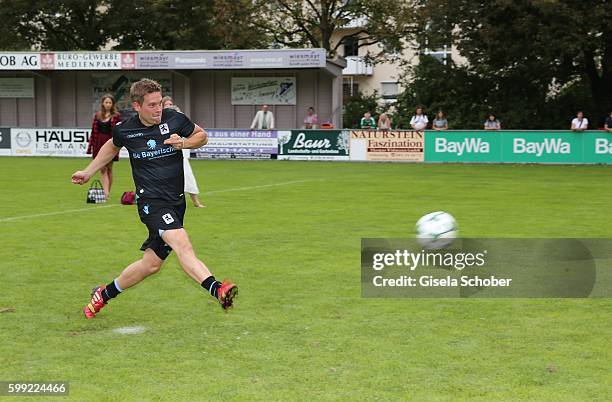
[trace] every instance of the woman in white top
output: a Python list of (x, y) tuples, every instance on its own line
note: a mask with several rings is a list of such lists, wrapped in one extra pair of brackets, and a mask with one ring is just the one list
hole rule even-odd
[(573, 119), (571, 123), (571, 130), (581, 132), (588, 129), (588, 119), (584, 117), (584, 115), (582, 111), (578, 111), (577, 114), (576, 118)]
[(423, 109), (420, 107), (418, 107), (415, 112), (415, 114), (411, 119), (410, 123), (411, 127), (415, 130), (420, 131), (424, 130), (427, 126), (428, 122), (428, 120), (427, 116), (423, 114)]
[[(204, 208), (205, 206), (200, 200), (198, 194), (200, 192), (194, 175), (191, 166), (189, 162), (190, 154), (191, 149), (182, 149), (183, 157), (184, 179), (184, 191), (189, 194), (194, 206), (198, 208)], [(172, 97), (167, 96), (162, 99), (163, 108), (171, 108), (180, 112), (178, 106), (174, 105)]]

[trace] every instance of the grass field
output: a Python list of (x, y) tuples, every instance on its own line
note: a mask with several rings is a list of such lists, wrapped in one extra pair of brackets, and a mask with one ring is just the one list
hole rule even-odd
[[(227, 314), (181, 271), (175, 256), (170, 257), (160, 273), (120, 295), (94, 320), (84, 320), (81, 310), (94, 284), (107, 283), (140, 254), (138, 248), (147, 235), (134, 207), (117, 205), (121, 192), (133, 188), (128, 161), (116, 163), (112, 200), (108, 206), (85, 205), (86, 188), (70, 185), (70, 174), (87, 163), (83, 159), (23, 158), (0, 158), (0, 215), (2, 246), (0, 250), (0, 308), (15, 309), (0, 314), (0, 380), (70, 381), (70, 399), (79, 400), (396, 400), (612, 400), (612, 301), (608, 299), (362, 299), (360, 293), (360, 238), (365, 237), (408, 237), (419, 217), (433, 210), (447, 210), (457, 218), (464, 236), (519, 237), (612, 237), (612, 226), (609, 212), (612, 172), (610, 167), (442, 165), (289, 162), (191, 161), (208, 208), (187, 210), (186, 225), (198, 254), (218, 276), (235, 279), (241, 290), (234, 309)], [(145, 332), (129, 335), (114, 333), (112, 329), (141, 325)]]

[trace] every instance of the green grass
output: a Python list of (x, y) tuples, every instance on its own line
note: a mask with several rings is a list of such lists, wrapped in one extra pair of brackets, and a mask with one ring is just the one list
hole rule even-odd
[[(85, 164), (85, 159), (0, 158), (0, 221), (2, 229), (0, 253), (0, 307), (12, 307), (16, 311), (0, 313), (0, 380), (69, 380), (71, 400), (316, 400), (611, 400), (612, 302), (608, 299), (365, 299), (360, 296), (360, 238), (365, 237), (411, 237), (415, 220), (431, 210), (447, 210), (457, 218), (464, 236), (519, 237), (612, 237), (610, 203), (612, 168), (597, 166), (517, 166), (385, 164), (292, 162), (191, 161), (208, 209), (187, 208), (186, 225), (197, 252), (218, 277), (231, 277), (241, 286), (236, 308), (226, 314), (182, 272), (173, 254), (159, 273), (114, 300), (95, 320), (84, 320), (81, 310), (92, 286), (109, 281), (140, 255), (139, 248), (147, 233), (133, 206), (117, 206), (121, 192), (133, 188), (127, 160), (116, 164), (111, 207), (85, 205), (86, 188), (69, 184), (70, 174)], [(111, 329), (137, 325), (147, 328), (143, 334), (118, 335)], [(58, 212), (62, 214), (24, 217)]]

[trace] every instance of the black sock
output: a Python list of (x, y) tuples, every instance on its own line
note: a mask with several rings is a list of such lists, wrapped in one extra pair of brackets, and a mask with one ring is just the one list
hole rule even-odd
[(221, 283), (217, 281), (216, 281), (215, 277), (211, 275), (211, 276), (205, 279), (201, 284), (202, 287), (207, 291), (214, 297), (217, 298), (217, 293), (218, 289), (221, 285)]
[(110, 299), (114, 298), (121, 293), (121, 292), (115, 284), (115, 281), (112, 282), (105, 286), (107, 287), (102, 292), (102, 296), (104, 303), (107, 303)]

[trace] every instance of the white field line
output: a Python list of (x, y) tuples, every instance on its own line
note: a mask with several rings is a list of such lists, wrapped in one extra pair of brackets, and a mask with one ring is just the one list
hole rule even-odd
[(0, 218), (0, 222), (7, 222), (16, 220), (34, 218), (51, 216), (81, 212), (92, 211), (97, 210), (103, 208), (107, 208), (119, 206), (122, 204), (117, 204), (115, 205), (107, 205), (87, 208), (75, 209), (60, 211), (45, 213), (26, 215), (17, 216), (5, 218)]
[(121, 327), (113, 329), (112, 332), (120, 334), (138, 334), (142, 333), (146, 331), (146, 328), (143, 326), (130, 326), (126, 327)]
[[(100, 209), (121, 206), (121, 204), (115, 204), (111, 205), (107, 205), (76, 209), (67, 210), (36, 214), (15, 216), (13, 217), (0, 218), (0, 223), (18, 220), (52, 216), (81, 212), (94, 211)], [(281, 186), (301, 183), (315, 181), (320, 181), (318, 180), (300, 180), (298, 181), (293, 181), (285, 182), (263, 185), (232, 188), (228, 189), (205, 192), (204, 195), (216, 194), (230, 192), (252, 190), (256, 189)]]
[(241, 191), (265, 188), (295, 184), (307, 182), (317, 181), (321, 181), (323, 179), (316, 180), (305, 180), (291, 181), (271, 184), (254, 186), (244, 187), (233, 188), (222, 190), (218, 190), (206, 192), (203, 194), (206, 195), (215, 194), (228, 192)]

